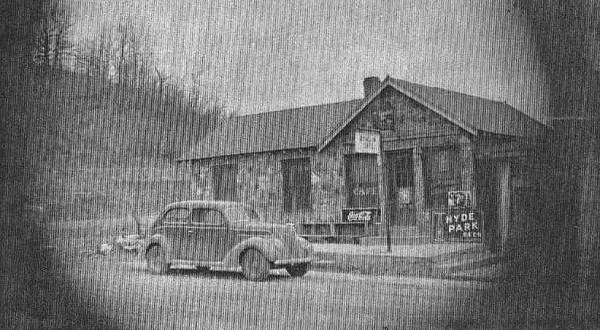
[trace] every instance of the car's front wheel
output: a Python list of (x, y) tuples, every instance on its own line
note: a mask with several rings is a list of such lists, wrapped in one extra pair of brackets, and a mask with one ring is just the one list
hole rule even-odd
[(309, 267), (309, 263), (300, 263), (302, 264), (298, 264), (287, 266), (285, 267), (287, 272), (293, 277), (300, 277), (304, 275), (308, 272)]
[(151, 246), (146, 255), (147, 262), (148, 268), (152, 273), (157, 274), (163, 274), (167, 272), (169, 268), (169, 266), (166, 261), (165, 253), (162, 247), (158, 245)]
[(269, 273), (270, 266), (268, 261), (260, 251), (253, 249), (249, 249), (243, 254), (241, 262), (242, 270), (243, 273), (246, 278), (252, 281), (262, 281), (266, 279)]

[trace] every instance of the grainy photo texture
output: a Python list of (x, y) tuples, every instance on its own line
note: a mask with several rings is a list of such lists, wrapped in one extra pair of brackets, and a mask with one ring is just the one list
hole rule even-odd
[(0, 222), (0, 328), (21, 329), (407, 329), (599, 328), (600, 278), (600, 4), (597, 0), (365, 1), (336, 1), (50, 0), (7, 0), (0, 2), (1, 217)]

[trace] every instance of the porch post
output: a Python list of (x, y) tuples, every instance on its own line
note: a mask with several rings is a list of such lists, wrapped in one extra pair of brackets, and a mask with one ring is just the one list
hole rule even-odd
[(419, 232), (428, 232), (429, 228), (429, 223), (427, 223), (428, 218), (424, 214), (425, 210), (424, 191), (424, 179), (423, 174), (422, 151), (421, 147), (415, 147), (413, 150), (413, 161), (414, 183), (414, 202), (416, 221)]
[(510, 160), (504, 160), (500, 162), (498, 170), (499, 180), (498, 179), (499, 185), (498, 222), (498, 227), (500, 235), (501, 249), (502, 253), (506, 252), (509, 233), (509, 229), (511, 217), (510, 196)]
[(470, 140), (466, 137), (461, 137), (460, 142), (460, 161), (461, 167), (460, 172), (461, 178), (461, 190), (470, 191), (472, 200), (471, 201), (473, 208), (477, 208), (476, 200), (476, 196), (474, 174), (474, 158), (472, 145)]

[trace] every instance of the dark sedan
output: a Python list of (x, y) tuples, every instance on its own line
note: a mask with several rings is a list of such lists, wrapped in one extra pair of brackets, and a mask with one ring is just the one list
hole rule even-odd
[(296, 277), (306, 273), (313, 258), (313, 249), (307, 241), (297, 236), (293, 226), (272, 224), (262, 222), (254, 210), (242, 203), (217, 201), (186, 201), (169, 204), (156, 219), (150, 230), (150, 235), (145, 252), (149, 270), (155, 273), (165, 273), (168, 269), (184, 266), (202, 268), (226, 268), (235, 269), (240, 268), (247, 279), (257, 281), (266, 279), (270, 269), (285, 268), (290, 275)]

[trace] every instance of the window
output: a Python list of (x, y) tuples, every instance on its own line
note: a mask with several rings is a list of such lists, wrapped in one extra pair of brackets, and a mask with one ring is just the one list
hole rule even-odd
[(198, 209), (193, 209), (192, 214), (192, 223), (197, 224), (214, 225), (216, 226), (224, 224), (223, 216), (219, 211), (211, 209), (207, 209), (197, 208)]
[(349, 207), (379, 207), (378, 192), (378, 182), (377, 155), (371, 154), (353, 154), (345, 156), (346, 176), (346, 184), (348, 188), (348, 201)]
[(426, 206), (432, 208), (443, 208), (447, 206), (447, 193), (452, 190), (460, 190), (460, 170), (458, 162), (458, 151), (452, 148), (442, 149), (439, 148), (427, 150), (424, 154), (424, 160), (425, 198)]
[(385, 90), (376, 98), (371, 102), (365, 115), (365, 120), (359, 125), (363, 128), (369, 128), (384, 131), (393, 131), (395, 128), (395, 107), (391, 97), (390, 90)]
[(372, 118), (373, 128), (380, 130), (394, 130), (395, 124), (394, 112), (394, 108), (392, 104), (388, 99), (384, 101), (376, 102), (377, 107), (372, 113)]
[(536, 173), (536, 169), (526, 164), (512, 163), (511, 166), (511, 198), (510, 207), (513, 218), (527, 219), (528, 221), (533, 219), (535, 212), (540, 207), (536, 205), (540, 200), (538, 197), (540, 194), (535, 183), (536, 177), (540, 174)]
[(256, 221), (260, 221), (259, 215), (257, 214), (255, 210), (249, 207), (245, 206), (231, 206), (223, 210), (224, 213), (230, 221), (248, 221), (252, 222)]
[(183, 224), (187, 223), (187, 220), (189, 216), (189, 210), (186, 208), (173, 208), (166, 213), (163, 222), (166, 224)]
[(220, 200), (235, 201), (237, 197), (236, 181), (237, 175), (237, 166), (234, 164), (228, 164), (224, 165), (213, 166), (213, 187), (214, 195), (215, 199)]
[(311, 209), (311, 172), (310, 159), (306, 158), (300, 159), (292, 159), (282, 161), (283, 182), (283, 198), (284, 210), (288, 212)]

